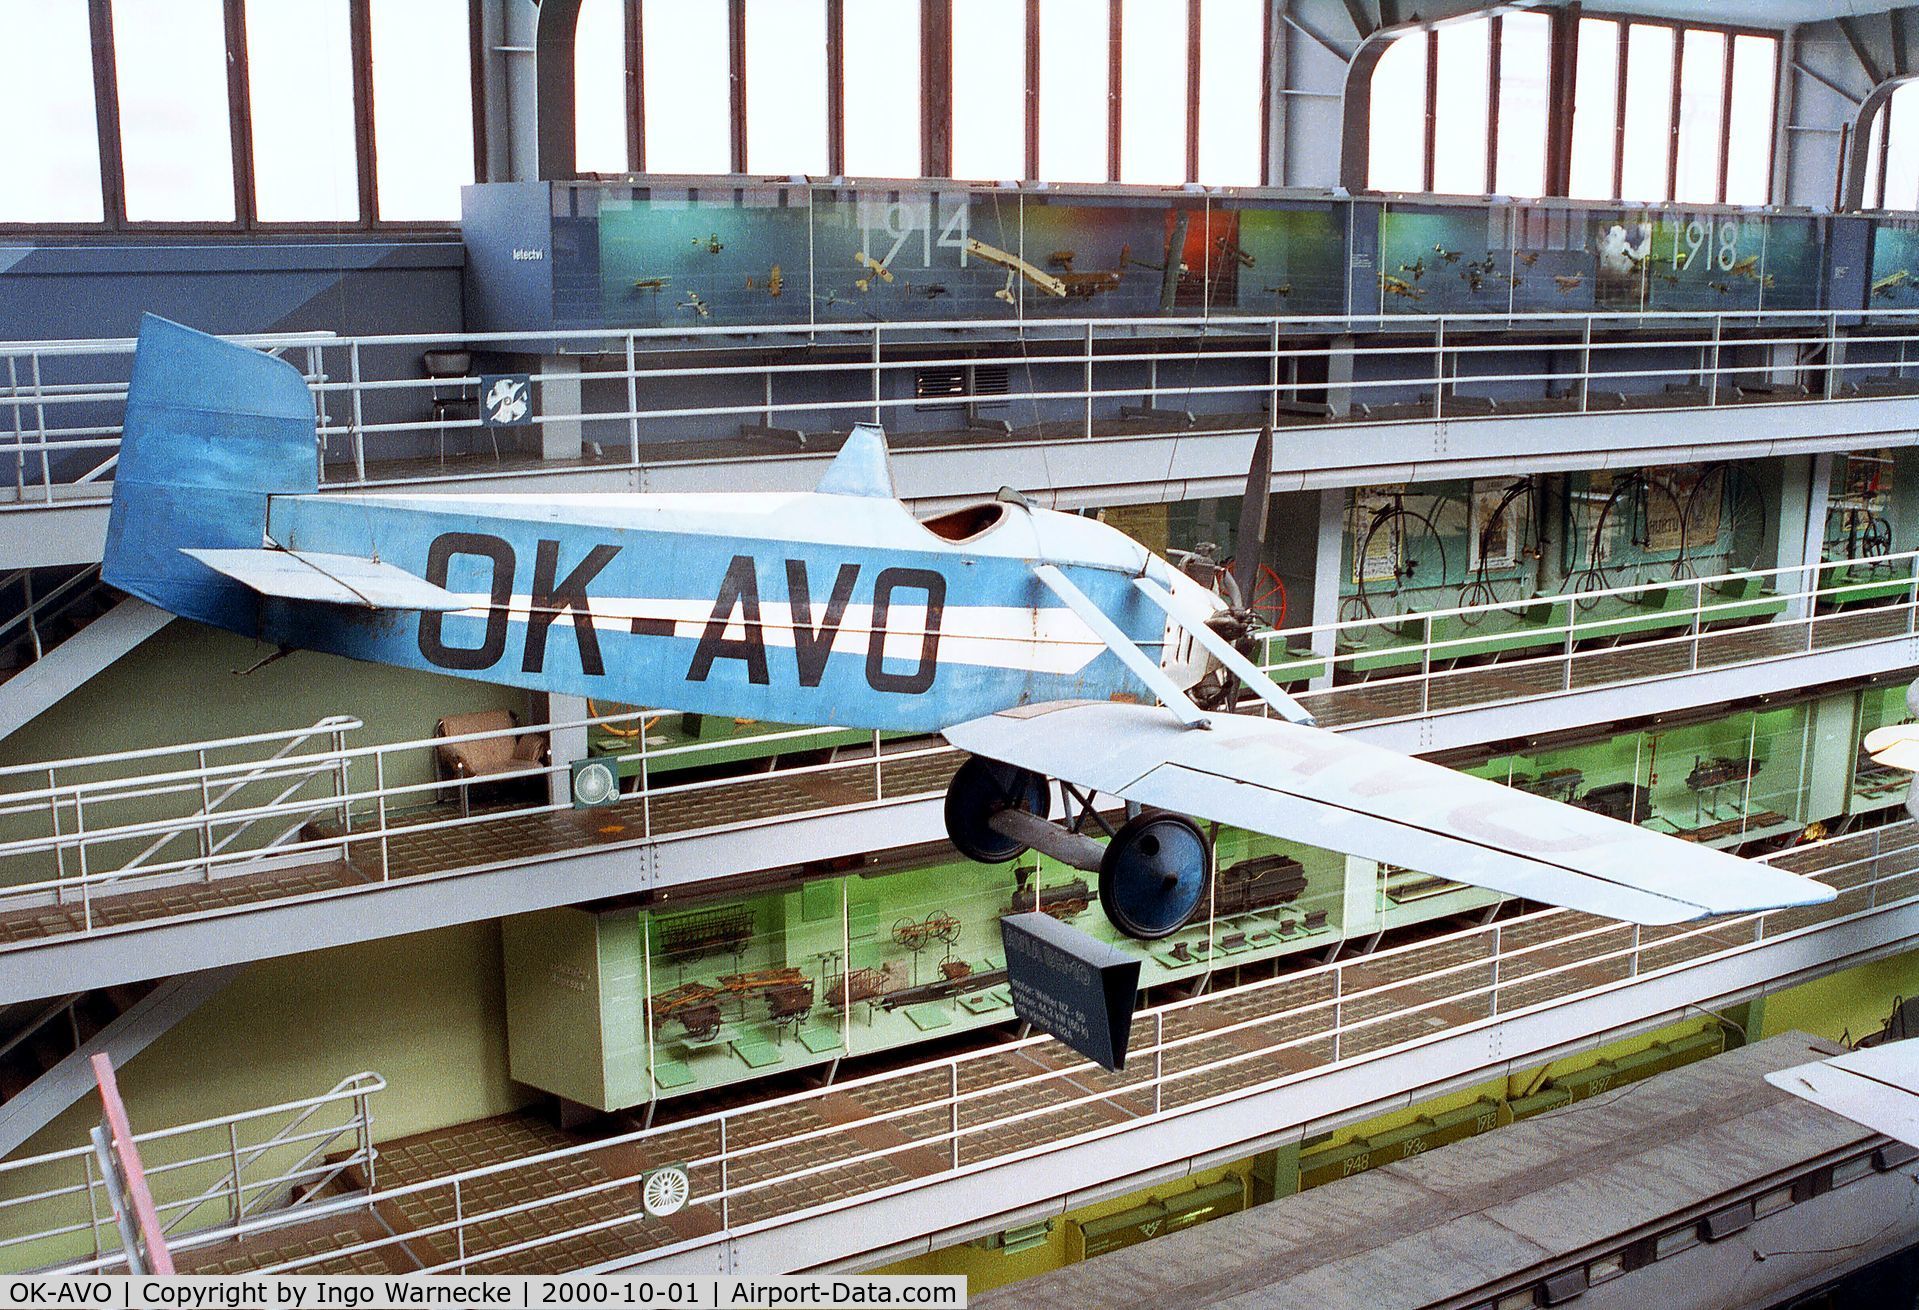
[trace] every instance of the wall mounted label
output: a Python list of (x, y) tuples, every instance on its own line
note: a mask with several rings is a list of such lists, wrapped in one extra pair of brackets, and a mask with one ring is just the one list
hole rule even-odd
[(1044, 913), (1023, 913), (1002, 918), (1001, 931), (1015, 1011), (1022, 1020), (1039, 1027), (1110, 1072), (1123, 1069), (1138, 986), (1140, 961)]

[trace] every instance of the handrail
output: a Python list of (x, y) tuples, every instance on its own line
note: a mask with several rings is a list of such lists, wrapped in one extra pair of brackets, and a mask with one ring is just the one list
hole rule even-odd
[[(1912, 902), (1919, 852), (1910, 822), (1798, 847), (1775, 858), (1789, 866), (1841, 857), (1807, 872), (1866, 899), (1864, 908), (1827, 907), (1740, 915), (1655, 932), (1554, 908), (1155, 1007), (1135, 1017), (1153, 1035), (1150, 1044), (1135, 1042), (1132, 1074), (1112, 1080), (1076, 1057), (1039, 1065), (1040, 1073), (966, 1086), (964, 1068), (1056, 1042), (1042, 1035), (593, 1141), (317, 1205), (308, 1215), (334, 1214), (453, 1189), (455, 1217), (314, 1256), (297, 1256), (268, 1265), (271, 1272), (287, 1272), (353, 1252), (378, 1251), (449, 1233), (459, 1238), (459, 1254), (422, 1272), (454, 1270), (602, 1228), (638, 1222), (630, 1165), (622, 1176), (490, 1210), (462, 1202), (462, 1190), (499, 1175), (614, 1151), (641, 1160), (647, 1143), (657, 1143), (688, 1172), (719, 1169), (719, 1182), (694, 1198), (715, 1211), (717, 1231), (654, 1250), (655, 1257), (810, 1214), (815, 1205), (745, 1223), (733, 1223), (728, 1212), (739, 1197), (906, 1152), (951, 1149), (950, 1163), (934, 1180), (1205, 1109), (1352, 1063), (1406, 1051), (1470, 1028), (1722, 959)], [(833, 1097), (848, 1100), (866, 1088), (922, 1077), (949, 1090), (847, 1122), (836, 1112), (830, 1126), (775, 1136), (734, 1134), (730, 1149), (724, 1125)], [(1120, 1123), (966, 1161), (960, 1143), (1006, 1127), (1091, 1104), (1151, 1095), (1152, 1110), (1132, 1108)], [(476, 1251), (465, 1235), (480, 1224), (603, 1194), (626, 1188), (622, 1215)], [(858, 1131), (916, 1116), (940, 1121), (927, 1131), (900, 1133), (901, 1143), (835, 1154), (828, 1160), (741, 1180), (737, 1165), (754, 1156), (775, 1158), (804, 1140), (851, 1141)], [(1224, 1069), (1329, 1041), (1333, 1052), (1306, 1070), (1283, 1072), (1180, 1104), (1168, 1104), (1166, 1091)], [(1168, 1023), (1189, 1010), (1310, 984), (1327, 979), (1319, 999), (1169, 1036)], [(1434, 1032), (1370, 1047), (1368, 1035), (1413, 1015), (1433, 1014), (1482, 997), (1486, 1005)], [(962, 1108), (989, 1104), (1014, 1089), (1047, 1083), (1067, 1089), (1067, 1095), (1031, 1109), (969, 1121)], [(1330, 1023), (1254, 1046), (1220, 1039), (1309, 1013), (1329, 1014)], [(1629, 970), (1512, 1006), (1500, 1005), (1501, 993), (1579, 976), (1609, 963)], [(282, 1224), (269, 1218), (202, 1232), (187, 1240), (194, 1245), (267, 1235)], [(1211, 1042), (1226, 1052), (1169, 1069), (1166, 1054)], [(1626, 946), (1578, 952), (1553, 964), (1548, 953), (1629, 933)], [(706, 1128), (718, 1131), (718, 1151), (688, 1152), (683, 1143)], [(1433, 993), (1433, 979), (1464, 978), (1468, 985)], [(1904, 894), (1881, 903), (1878, 887), (1906, 883)], [(1369, 985), (1346, 985), (1355, 969), (1384, 979)], [(1459, 945), (1483, 947), (1465, 959), (1443, 962)], [(1512, 971), (1514, 964), (1542, 958), (1547, 967)], [(1373, 1006), (1397, 993), (1405, 993), (1408, 1004)], [(1720, 947), (1683, 955), (1696, 944)]]
[[(95, 931), (92, 901), (126, 878), (241, 868), (261, 855), (220, 840), (225, 828), (309, 817), (315, 804), (283, 797), (209, 813), (118, 823), (78, 822), (83, 809), (97, 816), (109, 802), (136, 797), (210, 790), (236, 779), (292, 778), (332, 770), (341, 779), (325, 804), (343, 812), (343, 830), (276, 842), (275, 856), (378, 859), (365, 884), (339, 889), (346, 896), (390, 882), (391, 839), (561, 812), (568, 803), (545, 799), (457, 816), (409, 809), (488, 781), (462, 778), (388, 782), (391, 761), (455, 742), (633, 721), (651, 712), (636, 711), (403, 742), (337, 748), (300, 756), (292, 769), (249, 761), (36, 788), (0, 795), (0, 813), (45, 812), (54, 818), (45, 833), (0, 842), (0, 858), (52, 855), (61, 865), (49, 876), (0, 888), (0, 907), (38, 896), (81, 905), (79, 932)], [(1754, 602), (1704, 600), (1713, 578), (1662, 584), (1693, 589), (1695, 606), (1661, 613), (1672, 633), (1637, 642), (1632, 649), (1685, 651), (1688, 668), (1724, 668), (1910, 635), (1919, 625), (1919, 576), (1898, 579), (1901, 593), (1868, 610), (1820, 612), (1820, 601), (1844, 591), (1831, 585), (1831, 573), (1859, 562), (1837, 561), (1723, 576), (1730, 580), (1792, 576), (1803, 586), (1766, 595), (1776, 614), (1765, 624), (1715, 629), (1714, 616)], [(1451, 709), (1491, 707), (1551, 691), (1472, 683), (1485, 669), (1434, 667), (1456, 643), (1450, 639), (1274, 660), (1268, 667), (1279, 676), (1319, 671), (1384, 654), (1407, 659), (1407, 674), (1300, 693), (1325, 715), (1344, 698), (1417, 683), (1419, 696), (1368, 705), (1360, 716), (1328, 716), (1341, 729), (1426, 715), (1447, 686), (1467, 687), (1469, 695), (1444, 702)], [(643, 741), (607, 758), (638, 767), (634, 789), (618, 802), (637, 822), (626, 843), (659, 840), (654, 808), (672, 798), (753, 785), (759, 775), (676, 781), (660, 766), (712, 750), (711, 742), (654, 748)], [(890, 750), (872, 733), (857, 755), (780, 769), (783, 777), (872, 775), (859, 806), (884, 804), (929, 793), (924, 785), (888, 792), (887, 770), (951, 753), (937, 738), (899, 741)], [(1608, 633), (1610, 620), (1577, 617), (1567, 596), (1565, 623), (1551, 627), (1541, 652), (1492, 666), (1509, 674), (1556, 667), (1562, 693), (1575, 689), (1574, 672), (1592, 661), (1610, 659), (1615, 647), (1590, 648), (1584, 639)], [(203, 849), (180, 858), (98, 868), (117, 843), (150, 842), (191, 831), (203, 835)], [(729, 744), (770, 753), (844, 735), (844, 729), (787, 728), (730, 740)], [(1430, 616), (1288, 628), (1276, 637), (1290, 639), (1381, 624), (1433, 625)], [(1711, 649), (1718, 637), (1759, 631), (1778, 633), (1784, 638), (1731, 654)], [(1578, 688), (1629, 684), (1665, 673), (1620, 668)], [(792, 818), (784, 809), (779, 814), (684, 829), (709, 832)], [(1548, 602), (1539, 599), (1438, 611), (1434, 615), (1486, 612)], [(567, 767), (529, 763), (524, 776), (559, 778)], [(1919, 557), (1915, 551), (1874, 558), (1903, 568)], [(1847, 626), (1860, 612), (1886, 616), (1874, 626)], [(179, 748), (151, 748), (117, 758), (166, 756)], [(1644, 593), (1645, 586), (1578, 596)], [(824, 813), (847, 805), (822, 800), (813, 810)], [(254, 737), (282, 741), (308, 730)], [(33, 938), (0, 949), (33, 949)], [(69, 855), (81, 859), (78, 873), (65, 865)], [(15, 772), (39, 771), (46, 766), (22, 765)]]
[[(590, 376), (627, 383), (626, 405), (590, 410), (566, 406), (528, 416), (528, 424), (625, 424), (627, 468), (642, 462), (641, 420), (717, 419), (767, 424), (784, 415), (832, 415), (838, 424), (923, 406), (924, 397), (884, 395), (880, 379), (909, 369), (976, 365), (987, 358), (967, 345), (1003, 345), (1005, 363), (1078, 372), (1082, 385), (1042, 388), (1029, 376), (1026, 390), (993, 395), (992, 403), (1060, 406), (1060, 417), (1080, 410), (1084, 437), (1093, 437), (1098, 403), (1244, 397), (1271, 408), (1285, 397), (1326, 392), (1327, 382), (1288, 380), (1279, 364), (1328, 358), (1433, 358), (1434, 366), (1410, 376), (1353, 376), (1334, 387), (1348, 397), (1380, 393), (1417, 397), (1437, 420), (1465, 388), (1512, 382), (1550, 397), (1557, 386), (1584, 413), (1592, 408), (1595, 387), (1668, 377), (1707, 389), (1703, 403), (1636, 393), (1677, 408), (1735, 402), (1743, 379), (1788, 374), (1824, 378), (1824, 394), (1792, 398), (1794, 403), (1832, 401), (1842, 379), (1869, 374), (1907, 375), (1904, 360), (1845, 358), (1845, 343), (1919, 343), (1919, 313), (1909, 308), (1814, 310), (1378, 313), (1315, 315), (1206, 314), (1156, 317), (807, 323), (504, 332), (254, 337), (256, 347), (304, 350), (322, 438), (346, 438), (340, 471), (321, 467), (327, 485), (368, 485), (368, 437), (480, 429), (480, 418), (425, 414), (425, 399), (475, 378), (365, 376), (362, 351), (407, 346), (521, 347), (533, 354), (570, 346), (614, 365)], [(116, 381), (44, 383), (42, 358), (124, 355), (134, 343), (112, 339), (0, 345), (10, 381), (0, 387), (0, 413), (11, 409), (19, 498), (12, 507), (53, 500), (54, 489), (100, 483), (113, 459), (55, 477), (53, 456), (117, 450), (119, 428), (110, 419), (63, 428), (48, 421), (64, 407), (117, 405), (126, 389)], [(1522, 365), (1466, 376), (1456, 367), (1462, 358), (1512, 353), (1512, 343), (1475, 340), (1477, 331), (1533, 332), (1523, 351), (1568, 358), (1573, 366), (1548, 372)], [(638, 386), (690, 378), (743, 384), (708, 404), (639, 403)], [(1192, 376), (1162, 384), (1160, 366), (1251, 360), (1270, 363), (1265, 381), (1242, 382)], [(837, 361), (763, 355), (766, 344), (786, 341), (825, 346), (866, 346), (859, 358)], [(749, 361), (660, 362), (655, 356), (662, 345), (750, 353)], [(1817, 363), (1741, 362), (1738, 348), (1765, 354), (1767, 345), (1811, 348), (1824, 354)], [(846, 388), (810, 388), (802, 399), (774, 395), (776, 379), (830, 376), (848, 379)], [(361, 402), (382, 396), (421, 397), (418, 413), (367, 414)], [(1192, 340), (1192, 352), (1123, 348), (1148, 334), (1163, 340)], [(1663, 351), (1677, 356), (1648, 366), (1623, 368), (1619, 355)], [(1311, 336), (1369, 333), (1359, 343), (1317, 346)], [(536, 476), (554, 465), (488, 470), (491, 476)], [(327, 401), (336, 396), (351, 400), (345, 418), (331, 417)], [(880, 353), (888, 341), (920, 347), (904, 357)], [(1596, 340), (1594, 330), (1664, 334)], [(476, 470), (455, 468), (408, 479), (470, 476)], [(1145, 381), (1112, 371), (1145, 363)], [(328, 352), (345, 353), (348, 367), (326, 367)], [(38, 456), (40, 477), (27, 476), (31, 456)], [(958, 336), (965, 345), (926, 344)], [(1337, 422), (1387, 420), (1342, 415)]]

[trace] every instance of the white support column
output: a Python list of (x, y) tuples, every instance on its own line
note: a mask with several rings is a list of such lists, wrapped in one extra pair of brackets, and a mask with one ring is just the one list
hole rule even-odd
[[(548, 735), (551, 761), (557, 771), (549, 775), (549, 802), (557, 805), (571, 803), (570, 774), (565, 771), (571, 763), (588, 756), (588, 735), (586, 727), (582, 724), (576, 727), (557, 728)], [(578, 723), (588, 715), (585, 698), (561, 694), (549, 694), (545, 697), (547, 721), (555, 723), (567, 722)]]
[[(1311, 624), (1324, 630), (1313, 633), (1312, 648), (1315, 654), (1330, 658), (1336, 653), (1336, 633), (1323, 627), (1338, 621), (1346, 492), (1342, 489), (1328, 489), (1320, 491), (1313, 573)], [(1332, 687), (1333, 677), (1330, 667), (1326, 673), (1311, 680), (1308, 686), (1314, 690)]]
[(545, 356), (540, 359), (540, 370), (548, 379), (540, 384), (539, 413), (542, 419), (539, 428), (541, 458), (549, 460), (577, 459), (582, 451), (582, 387), (580, 379), (580, 359), (576, 356)]
[(1380, 927), (1380, 867), (1377, 862), (1350, 856), (1344, 856), (1345, 879), (1341, 926), (1342, 935), (1348, 940), (1369, 935)]
[[(1824, 454), (1786, 458), (1781, 464), (1781, 489), (1775, 563), (1780, 569), (1794, 569), (1817, 564), (1821, 556), (1832, 472), (1832, 455)], [(1802, 591), (1812, 586), (1816, 575), (1809, 569), (1801, 574), (1781, 574), (1778, 585), (1781, 591)], [(1804, 618), (1809, 608), (1804, 600), (1794, 600), (1788, 604), (1787, 618)]]
[(1351, 383), (1354, 377), (1354, 339), (1350, 335), (1333, 337), (1329, 345), (1331, 352), (1327, 359), (1328, 381), (1326, 392), (1326, 401), (1333, 417), (1344, 418), (1350, 416), (1352, 400)]

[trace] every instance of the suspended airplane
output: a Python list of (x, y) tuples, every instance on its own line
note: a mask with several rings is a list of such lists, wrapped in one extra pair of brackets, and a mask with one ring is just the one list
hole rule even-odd
[[(1199, 817), (1610, 917), (1654, 924), (1831, 899), (1821, 884), (1327, 732), (1247, 658), (1251, 616), (1108, 524), (1037, 507), (1017, 492), (920, 520), (895, 495), (881, 430), (856, 427), (812, 493), (612, 494), (317, 494), (315, 412), (299, 373), (284, 361), (148, 316), (133, 364), (103, 569), (107, 581), (176, 614), (288, 647), (645, 707), (943, 736), (970, 756), (952, 779), (944, 809), (952, 842), (972, 859), (1004, 863), (1035, 847), (1099, 877), (1101, 907), (1120, 930), (1143, 939), (1173, 933), (1205, 905), (1213, 853)], [(1264, 537), (1271, 465), (1270, 432), (1262, 436), (1244, 511), (1237, 571), (1251, 575)], [(1133, 815), (1114, 831), (1093, 809), (1097, 793), (1126, 800)], [(1237, 714), (1194, 700), (1238, 701), (1242, 689), (1274, 717)], [(1054, 779), (1065, 818), (1051, 820)]]

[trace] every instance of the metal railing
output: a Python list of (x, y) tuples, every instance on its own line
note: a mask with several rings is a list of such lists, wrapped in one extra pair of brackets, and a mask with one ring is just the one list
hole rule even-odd
[[(230, 1226), (270, 1211), (301, 1213), (351, 1170), (360, 1170), (369, 1188), (375, 1184), (375, 1156), (370, 1097), (388, 1086), (378, 1073), (360, 1072), (343, 1079), (319, 1095), (135, 1134), (159, 1218), (167, 1234), (185, 1234), (210, 1225)], [(109, 1267), (119, 1256), (119, 1238), (106, 1183), (99, 1177), (91, 1144), (28, 1157), (0, 1160), (0, 1266), (19, 1268), (18, 1260), (47, 1259), (49, 1246), (90, 1245), (90, 1267)], [(66, 1212), (50, 1221), (33, 1218), (43, 1206)]]
[[(363, 1254), (397, 1255), (426, 1273), (511, 1270), (514, 1256), (623, 1230), (627, 1256), (652, 1259), (785, 1224), (874, 1193), (915, 1187), (1165, 1121), (1315, 1077), (1331, 1067), (1396, 1055), (1525, 1013), (1739, 955), (1831, 925), (1864, 919), (1919, 897), (1919, 829), (1906, 823), (1796, 848), (1771, 859), (1842, 889), (1830, 904), (1649, 929), (1564, 910), (1546, 910), (1159, 1006), (1135, 1015), (1127, 1073), (1108, 1075), (1047, 1037), (1038, 1036), (668, 1124), (317, 1205), (307, 1215), (369, 1208), (420, 1219), (396, 1232), (317, 1254), (273, 1248), (274, 1218), (237, 1223), (193, 1235), (188, 1246), (249, 1242), (260, 1273), (295, 1273)], [(705, 1235), (689, 1238), (647, 1220), (636, 1183), (668, 1163), (685, 1171), (691, 1184), (690, 1206), (706, 1210)], [(515, 1200), (514, 1175), (550, 1183), (556, 1169), (576, 1172), (582, 1182), (529, 1200)], [(791, 1125), (829, 1096), (834, 1108), (813, 1127), (793, 1132)], [(67, 1265), (61, 1273), (111, 1268), (110, 1258)], [(870, 1094), (869, 1113), (849, 1121), (845, 1110)], [(822, 1202), (819, 1185), (829, 1183), (834, 1199)]]
[[(364, 725), (350, 716), (333, 715), (302, 728), (35, 763), (0, 766), (0, 790), (0, 810), (0, 825), (44, 824), (44, 836), (0, 841), (0, 870), (9, 858), (50, 861), (55, 877), (7, 885), (8, 899), (39, 895), (43, 901), (61, 906), (77, 896), (85, 923), (92, 924), (92, 898), (124, 880), (151, 886), (197, 873), (210, 880), (219, 865), (289, 850), (294, 836), (318, 815), (335, 814), (349, 827), (345, 736)], [(214, 763), (214, 755), (274, 746), (264, 758)], [(182, 837), (196, 841), (197, 851), (185, 858), (156, 859)], [(265, 821), (277, 824), (263, 841), (242, 841)], [(100, 870), (101, 852), (131, 844), (138, 848), (108, 859), (108, 867)], [(323, 796), (300, 795), (317, 781), (328, 785)], [(180, 813), (147, 817), (170, 804), (180, 806)], [(264, 784), (271, 794), (261, 801), (256, 790)], [(116, 777), (103, 771), (134, 767)], [(141, 816), (115, 819), (115, 812)]]
[(49, 646), (42, 628), (65, 612), (99, 584), (99, 566), (91, 564), (36, 595), (33, 569), (19, 570), (0, 578), (0, 596), (18, 589), (18, 609), (0, 623), (0, 649), (17, 640), (23, 633), (27, 637), (36, 661), (44, 657)]
[[(0, 873), (52, 865), (52, 876), (15, 878), (0, 887), (0, 911), (50, 904), (77, 908), (69, 933), (97, 932), (101, 902), (150, 878), (213, 879), (257, 869), (263, 851), (222, 840), (230, 832), (272, 824), (274, 864), (340, 862), (342, 875), (327, 895), (355, 895), (404, 879), (457, 876), (482, 866), (440, 860), (435, 843), (460, 832), (520, 831), (573, 809), (563, 790), (569, 765), (530, 762), (512, 776), (442, 777), (435, 763), (439, 750), (475, 741), (647, 722), (654, 711), (631, 712), (369, 746), (347, 746), (342, 736), (358, 722), (328, 722), (285, 733), (0, 769), (0, 781), (43, 773), (47, 785), (0, 795), (0, 819), (38, 814), (40, 832), (0, 842)], [(1409, 624), (1418, 639), (1396, 636), (1383, 649), (1408, 667), (1300, 696), (1330, 727), (1349, 728), (1662, 678), (1690, 670), (1726, 668), (1912, 636), (1919, 628), (1919, 551), (1860, 560), (1694, 579), (1607, 592), (1283, 630), (1274, 640), (1296, 646)], [(658, 747), (640, 731), (629, 748), (609, 757), (630, 777), (630, 789), (604, 813), (607, 847), (749, 828), (808, 816), (880, 807), (940, 794), (961, 755), (938, 738), (889, 739), (832, 728), (787, 728), (728, 739), (724, 746), (766, 760), (798, 758), (771, 771), (680, 779), (676, 772), (712, 759), (714, 742)], [(1447, 616), (1490, 615), (1540, 604), (1557, 606), (1556, 617), (1526, 629), (1545, 648), (1482, 665), (1447, 667), (1451, 652), (1491, 631), (1487, 621), (1465, 639), (1434, 634), (1433, 625)], [(1660, 614), (1670, 633), (1612, 644), (1622, 625), (1644, 620), (1578, 609), (1585, 598), (1644, 596), (1657, 588), (1684, 602)], [(324, 730), (333, 738), (327, 749), (268, 762), (206, 763), (208, 752), (239, 743), (288, 743)], [(104, 805), (148, 796), (183, 795), (203, 802), (179, 816), (101, 823)], [(1371, 646), (1320, 656), (1284, 656), (1267, 667), (1286, 682), (1382, 655)], [(102, 780), (62, 782), (59, 775), (76, 764), (144, 764), (169, 756), (193, 758), (192, 766)], [(324, 776), (331, 789), (322, 797), (250, 796), (215, 811), (211, 798), (233, 796), (235, 787)], [(107, 856), (116, 849), (150, 852), (183, 835), (197, 839), (193, 850), (131, 866)], [(468, 806), (448, 802), (514, 780), (534, 795)], [(1755, 577), (1786, 588), (1728, 601), (1713, 588)], [(541, 858), (584, 850), (577, 829), (562, 826)], [(1857, 566), (1896, 571), (1859, 581), (1842, 573)], [(202, 911), (152, 907), (150, 921)], [(307, 830), (316, 812), (338, 816), (326, 830)], [(0, 943), (0, 950), (33, 949), (39, 937)], [(1771, 616), (1753, 623), (1754, 606), (1762, 602)]]
[[(1907, 360), (1919, 338), (1910, 310), (1663, 312), (1066, 319), (1007, 324), (971, 320), (371, 336), (239, 338), (266, 349), (302, 351), (319, 422), (322, 482), (343, 487), (381, 480), (380, 462), (421, 457), (425, 438), (449, 435), (482, 431), (483, 419), (436, 405), (451, 393), (474, 401), (480, 376), (370, 377), (371, 357), (455, 350), (579, 354), (593, 367), (532, 372), (546, 399), (524, 425), (537, 432), (559, 424), (568, 450), (591, 444), (596, 467), (638, 467), (661, 440), (736, 439), (742, 430), (805, 442), (804, 425), (819, 433), (897, 416), (903, 428), (927, 426), (926, 409), (951, 409), (962, 433), (976, 427), (978, 405), (1000, 406), (1030, 422), (995, 422), (997, 436), (1093, 437), (1139, 415), (1243, 427), (1275, 414), (1348, 421), (1353, 398), (1414, 405), (1427, 418), (1720, 404), (1744, 399), (1833, 400), (1849, 393), (1907, 394)], [(0, 454), (13, 453), (15, 504), (80, 499), (111, 470), (119, 439), (130, 339), (0, 344)], [(912, 375), (921, 370), (962, 370), (1000, 363), (1025, 373), (1000, 393), (930, 398), (917, 394)], [(506, 473), (536, 475), (553, 466), (502, 468), (496, 452), (492, 467), (405, 468), (405, 480)], [(43, 381), (52, 363), (100, 380)], [(1299, 380), (1305, 372), (1352, 373), (1332, 381)], [(1526, 333), (1525, 340), (1485, 339), (1492, 333)]]
[[(1919, 632), (1919, 550), (1696, 577), (1645, 581), (1618, 587), (1534, 595), (1520, 599), (1290, 627), (1260, 634), (1270, 644), (1262, 668), (1278, 682), (1318, 679), (1343, 684), (1298, 693), (1303, 704), (1323, 706), (1341, 727), (1513, 701), (1793, 656)], [(1342, 700), (1372, 707), (1356, 717), (1340, 707)]]

